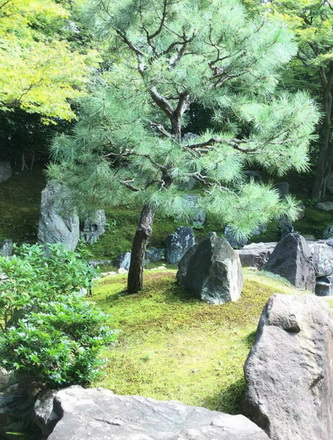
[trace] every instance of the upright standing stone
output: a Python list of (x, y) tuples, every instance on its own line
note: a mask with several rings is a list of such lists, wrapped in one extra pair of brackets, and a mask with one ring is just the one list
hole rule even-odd
[(9, 161), (0, 161), (0, 183), (9, 179), (12, 175), (12, 170)]
[(181, 226), (172, 234), (169, 235), (166, 240), (166, 259), (167, 263), (173, 264), (177, 264), (181, 259), (188, 249), (195, 244), (195, 237), (192, 227), (187, 227)]
[(314, 291), (315, 287), (315, 266), (312, 253), (304, 238), (297, 233), (290, 233), (283, 238), (276, 246), (267, 263), (266, 263), (262, 269), (279, 275), (285, 278), (298, 288), (306, 289)]
[(79, 218), (74, 207), (70, 203), (68, 198), (69, 192), (67, 188), (58, 182), (50, 181), (42, 192), (41, 201), (41, 208), (38, 232), (38, 238), (41, 244), (47, 244), (62, 243), (68, 250), (75, 250), (79, 239)]
[(12, 240), (8, 239), (6, 239), (2, 242), (0, 242), (0, 256), (7, 257), (11, 256), (13, 252), (13, 244)]
[(206, 302), (213, 304), (222, 304), (229, 301), (236, 301), (240, 297), (243, 284), (242, 270), (240, 260), (238, 255), (231, 247), (226, 239), (217, 237), (215, 233), (210, 234), (187, 252), (179, 264), (179, 272), (177, 275), (178, 282), (195, 296)]
[(90, 244), (95, 243), (100, 236), (100, 235), (104, 234), (105, 230), (106, 220), (105, 211), (102, 209), (100, 209), (91, 214), (83, 223), (80, 235), (81, 239)]
[(301, 296), (273, 295), (266, 304), (260, 319), (255, 342), (245, 364), (246, 394), (244, 408), (246, 412), (258, 426), (265, 430), (271, 440), (333, 440), (333, 365), (332, 361), (333, 343), (333, 318), (329, 307), (323, 299), (313, 296)]

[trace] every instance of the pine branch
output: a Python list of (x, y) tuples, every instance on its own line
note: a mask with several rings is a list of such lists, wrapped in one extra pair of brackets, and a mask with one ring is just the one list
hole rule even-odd
[(153, 100), (164, 113), (170, 118), (172, 118), (174, 110), (170, 104), (167, 99), (158, 93), (156, 88), (155, 86), (151, 88), (150, 88), (149, 92)]
[(239, 146), (242, 144), (246, 144), (248, 142), (244, 140), (240, 140), (235, 138), (231, 139), (216, 138), (212, 138), (207, 141), (199, 143), (187, 145), (185, 147), (191, 150), (200, 150), (205, 149), (205, 151), (209, 151), (209, 149), (217, 144), (221, 144), (222, 143), (226, 144), (230, 146), (234, 149), (243, 153), (248, 154), (258, 154), (259, 152), (257, 148), (249, 149), (245, 149)]

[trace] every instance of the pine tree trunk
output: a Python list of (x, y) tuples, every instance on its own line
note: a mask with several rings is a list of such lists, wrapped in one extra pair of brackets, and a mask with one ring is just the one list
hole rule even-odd
[(332, 124), (332, 96), (331, 89), (333, 77), (333, 65), (332, 62), (327, 76), (324, 71), (321, 71), (321, 83), (323, 95), (323, 102), (324, 118), (321, 133), (321, 145), (317, 162), (316, 173), (312, 191), (312, 197), (319, 200), (323, 200), (326, 195), (326, 185), (332, 171), (333, 165), (333, 148), (331, 136)]
[(127, 288), (127, 292), (131, 294), (136, 293), (143, 289), (143, 274), (145, 254), (147, 244), (152, 231), (154, 212), (148, 205), (144, 205), (141, 213), (140, 218), (133, 242), (131, 254), (131, 261), (128, 275)]

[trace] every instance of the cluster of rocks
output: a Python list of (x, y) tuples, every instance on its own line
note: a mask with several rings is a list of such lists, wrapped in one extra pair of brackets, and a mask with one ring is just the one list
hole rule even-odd
[(65, 186), (55, 181), (49, 181), (42, 192), (41, 197), (40, 219), (38, 229), (38, 239), (41, 244), (63, 243), (69, 250), (75, 250), (80, 238), (90, 244), (94, 243), (105, 231), (106, 219), (104, 210), (97, 210), (81, 222), (75, 208), (71, 205), (69, 193)]

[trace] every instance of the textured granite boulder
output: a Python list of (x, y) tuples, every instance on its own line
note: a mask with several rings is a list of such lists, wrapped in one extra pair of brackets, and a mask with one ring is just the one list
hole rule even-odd
[(276, 246), (277, 242), (271, 242), (269, 243), (252, 243), (243, 247), (242, 249), (236, 251), (239, 255), (242, 267), (255, 267), (258, 269), (262, 269), (262, 268), (268, 260), (273, 251)]
[(314, 243), (309, 243), (309, 247), (313, 254), (313, 260), (315, 265), (316, 277), (322, 277), (327, 276), (333, 274), (333, 247), (328, 245), (324, 242), (312, 242)]
[(0, 242), (0, 256), (7, 257), (11, 256), (13, 253), (13, 244), (12, 240), (8, 239), (6, 239), (2, 242)]
[(70, 203), (68, 189), (64, 186), (54, 181), (50, 181), (46, 186), (42, 192), (39, 224), (38, 229), (38, 239), (40, 243), (46, 245), (48, 244), (61, 243), (70, 250), (75, 250), (78, 243), (80, 234), (79, 227), (79, 218), (75, 209)]
[(105, 230), (106, 222), (106, 218), (105, 211), (102, 209), (97, 210), (84, 220), (81, 227), (80, 238), (87, 243), (92, 244), (96, 242), (100, 236), (100, 235), (104, 234)]
[(130, 266), (131, 258), (131, 252), (125, 252), (125, 253), (118, 255), (115, 259), (113, 265), (117, 268), (128, 270)]
[(292, 233), (285, 236), (276, 246), (268, 261), (263, 268), (265, 270), (280, 275), (288, 280), (297, 287), (314, 291), (315, 287), (315, 266), (312, 253), (307, 243), (303, 237), (297, 233)]
[(119, 396), (106, 389), (84, 389), (78, 386), (75, 386), (58, 391), (54, 397), (50, 396), (54, 405), (49, 405), (43, 398), (42, 409), (38, 400), (35, 409), (38, 419), (47, 423), (50, 419), (50, 428), (54, 425), (55, 417), (59, 420), (52, 431), (47, 440), (169, 440), (268, 440), (266, 434), (259, 428), (242, 415), (230, 415), (198, 407), (188, 406), (177, 401), (165, 402), (138, 396)]
[(324, 300), (315, 296), (298, 296), (274, 295), (268, 301), (263, 311), (259, 322), (256, 339), (245, 365), (246, 391), (245, 410), (252, 420), (265, 430), (271, 440), (333, 440), (333, 320), (329, 306)]
[(195, 244), (195, 237), (192, 227), (187, 227), (181, 226), (172, 234), (169, 235), (166, 240), (166, 259), (167, 263), (176, 265), (181, 259), (188, 249)]
[(206, 302), (213, 304), (222, 304), (229, 301), (235, 301), (239, 299), (243, 285), (242, 269), (238, 254), (232, 248), (226, 239), (219, 237), (213, 232), (203, 239), (185, 255), (179, 265), (179, 270), (177, 275), (177, 279), (179, 283), (196, 297)]

